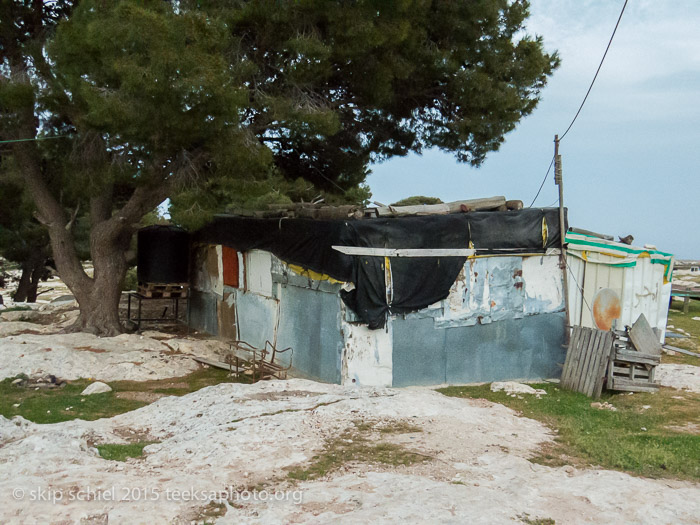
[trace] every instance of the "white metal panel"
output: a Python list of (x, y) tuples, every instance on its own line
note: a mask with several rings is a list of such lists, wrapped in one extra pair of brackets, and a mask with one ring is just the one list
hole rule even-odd
[(352, 324), (342, 321), (342, 332), (344, 340), (344, 346), (342, 364), (342, 385), (389, 387), (393, 384), (393, 337), (391, 320), (389, 320), (386, 329), (372, 330), (365, 325), (359, 324)]
[[(635, 266), (625, 267), (616, 267), (584, 260), (568, 254), (567, 261), (570, 269), (569, 278), (569, 302), (571, 323), (589, 327), (596, 327), (591, 310), (596, 293), (605, 288), (613, 290), (620, 298), (621, 314), (616, 326), (620, 327), (632, 325), (643, 312), (651, 326), (660, 330), (662, 339), (665, 332), (670, 294), (670, 283), (664, 284), (664, 265), (652, 263), (649, 257), (638, 257)], [(604, 254), (596, 254), (596, 260), (614, 263), (620, 260)], [(584, 291), (583, 296), (576, 282)]]
[(248, 291), (269, 297), (273, 297), (272, 266), (272, 255), (270, 252), (258, 250), (252, 250), (246, 253), (245, 269), (246, 277), (246, 288)]
[(573, 325), (582, 325), (583, 312), (584, 307), (582, 291), (585, 277), (585, 261), (567, 254), (567, 262), (568, 270), (567, 274), (568, 284), (568, 301), (570, 316), (570, 323)]

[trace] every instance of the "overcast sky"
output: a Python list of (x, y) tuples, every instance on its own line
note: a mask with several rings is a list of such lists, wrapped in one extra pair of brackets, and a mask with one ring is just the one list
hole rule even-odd
[[(613, 235), (634, 235), (636, 245), (650, 243), (681, 258), (700, 258), (699, 182), (700, 136), (700, 0), (630, 0), (594, 89), (575, 125), (560, 145), (564, 176), (565, 204), (569, 209), (569, 225)], [(579, 106), (603, 54), (624, 0), (532, 0), (528, 32), (543, 35), (547, 51), (558, 50), (563, 61), (543, 92), (539, 108), (508, 135), (500, 151), (491, 153), (480, 169), (456, 163), (451, 155), (431, 151), (374, 165), (368, 180), (374, 199), (387, 204), (411, 195), (437, 196), (444, 201), (500, 195), (521, 200), (529, 206), (553, 157), (553, 135), (563, 133)], [(535, 205), (548, 206), (556, 204), (558, 194), (551, 173)]]

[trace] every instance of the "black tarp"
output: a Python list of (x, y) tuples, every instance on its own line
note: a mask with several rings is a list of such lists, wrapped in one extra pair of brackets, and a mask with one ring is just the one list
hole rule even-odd
[[(471, 240), (478, 255), (530, 253), (542, 253), (548, 248), (558, 248), (560, 241), (559, 217), (557, 208), (529, 208), (517, 211), (487, 212), (390, 218), (332, 220), (294, 219), (260, 219), (231, 216), (217, 216), (214, 221), (195, 233), (195, 242), (226, 245), (240, 251), (258, 249), (271, 252), (283, 260), (355, 285), (355, 289), (341, 294), (344, 301), (370, 328), (383, 328), (388, 313), (406, 313), (418, 310), (445, 298), (465, 263), (466, 257), (391, 257), (393, 299), (389, 305), (386, 298), (384, 257), (345, 255), (332, 249), (332, 245), (384, 248), (468, 248)], [(547, 226), (543, 236), (543, 219)]]

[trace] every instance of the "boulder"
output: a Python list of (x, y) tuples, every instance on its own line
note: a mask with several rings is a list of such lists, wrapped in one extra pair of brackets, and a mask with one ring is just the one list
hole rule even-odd
[(103, 393), (111, 392), (112, 388), (104, 382), (96, 381), (88, 386), (82, 391), (81, 395), (89, 395)]
[(493, 382), (490, 388), (492, 392), (504, 391), (508, 394), (526, 394), (545, 395), (546, 391), (539, 389), (535, 389), (528, 385), (515, 382)]

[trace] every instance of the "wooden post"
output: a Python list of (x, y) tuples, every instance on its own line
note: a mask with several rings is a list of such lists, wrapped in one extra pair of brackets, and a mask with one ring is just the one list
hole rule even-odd
[(568, 269), (566, 260), (565, 243), (566, 226), (565, 223), (563, 195), (563, 181), (561, 159), (559, 152), (559, 136), (555, 135), (554, 143), (555, 145), (555, 169), (554, 178), (559, 190), (559, 214), (560, 236), (560, 264), (563, 274), (563, 291), (565, 302), (565, 341), (568, 346), (570, 338), (569, 325), (570, 327), (570, 321), (568, 285)]
[(688, 295), (687, 294), (684, 298), (683, 311), (684, 314), (690, 313), (689, 312), (690, 296)]

